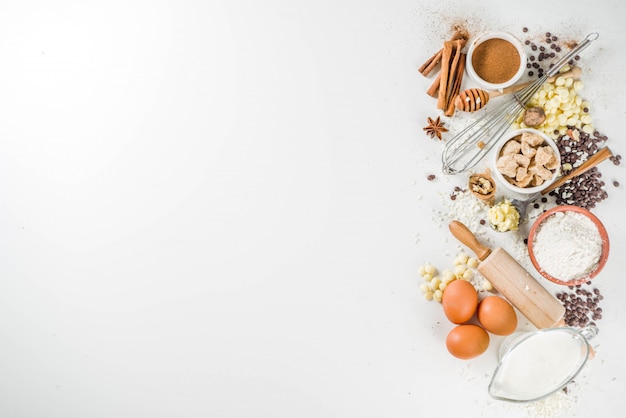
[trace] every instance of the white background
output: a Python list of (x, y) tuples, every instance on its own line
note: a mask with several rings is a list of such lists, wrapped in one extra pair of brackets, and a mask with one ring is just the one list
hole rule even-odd
[[(8, 417), (314, 417), (527, 416), (529, 408), (492, 401), (485, 388), (496, 361), (497, 338), (486, 354), (468, 363), (449, 356), (444, 339), (450, 327), (437, 304), (423, 301), (416, 268), (427, 261), (444, 267), (458, 251), (445, 226), (433, 221), (432, 208), (464, 178), (442, 176), (439, 161), (442, 144), (423, 135), (426, 118), (439, 113), (425, 91), (432, 81), (419, 75), (417, 67), (438, 49), (455, 21), (464, 20), (471, 29), (505, 29), (519, 35), (523, 26), (538, 34), (549, 31), (579, 39), (593, 29), (602, 36), (584, 54), (585, 96), (593, 103), (592, 116), (616, 153), (623, 152), (625, 40), (623, 1), (544, 1), (506, 2), (334, 1), (161, 1), (122, 0), (91, 2), (0, 1), (0, 381), (0, 416)], [(605, 295), (597, 352), (566, 403), (579, 416), (618, 416), (624, 396), (624, 265), (623, 190), (609, 184), (615, 179), (626, 185), (623, 169), (606, 162), (602, 166), (610, 197), (594, 210), (610, 232), (612, 251), (607, 267), (594, 283)]]

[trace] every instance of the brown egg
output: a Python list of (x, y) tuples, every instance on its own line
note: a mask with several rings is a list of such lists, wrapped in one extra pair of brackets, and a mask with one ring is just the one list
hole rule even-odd
[(446, 346), (449, 352), (455, 357), (462, 359), (470, 359), (478, 356), (485, 352), (488, 348), (490, 339), (488, 333), (480, 326), (472, 324), (466, 324), (464, 325), (460, 325), (451, 330), (446, 339)]
[(482, 326), (488, 331), (496, 335), (508, 335), (514, 332), (517, 327), (517, 316), (511, 304), (503, 298), (496, 296), (488, 296), (482, 300), (478, 306), (477, 313), (477, 317)]
[(464, 280), (454, 280), (445, 287), (442, 298), (442, 304), (444, 313), (451, 322), (457, 324), (461, 324), (471, 319), (476, 310), (478, 302), (478, 295), (476, 290), (471, 283)]

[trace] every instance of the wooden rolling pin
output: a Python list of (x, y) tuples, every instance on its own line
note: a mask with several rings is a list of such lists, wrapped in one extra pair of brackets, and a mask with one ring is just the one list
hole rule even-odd
[(601, 162), (609, 158), (613, 155), (610, 149), (605, 146), (599, 150), (579, 166), (568, 174), (559, 178), (549, 186), (545, 189), (541, 191), (541, 194), (546, 194), (555, 189), (559, 187), (566, 182), (571, 179), (582, 174), (590, 169), (594, 167)]
[[(499, 96), (512, 93), (519, 91), (535, 81), (530, 81), (505, 88), (501, 90), (491, 91), (487, 91), (476, 88), (467, 89), (459, 93), (454, 102), (457, 109), (462, 111), (471, 112), (478, 110), (485, 106), (490, 99)], [(557, 77), (572, 78), (579, 78), (582, 73), (581, 67), (573, 67), (569, 71), (556, 75), (547, 79), (546, 82), (553, 82)]]
[(452, 235), (472, 250), (481, 262), (478, 267), (478, 271), (514, 306), (532, 323), (539, 329), (562, 326), (565, 309), (559, 300), (549, 292), (535, 279), (512, 257), (502, 248), (491, 249), (481, 244), (474, 235), (462, 222), (452, 221), (449, 226)]

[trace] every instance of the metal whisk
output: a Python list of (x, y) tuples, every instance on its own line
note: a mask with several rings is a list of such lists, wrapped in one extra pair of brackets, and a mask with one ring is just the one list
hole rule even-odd
[(472, 123), (447, 142), (442, 154), (443, 172), (447, 174), (456, 174), (465, 172), (472, 168), (483, 158), (505, 133), (524, 110), (527, 103), (546, 81), (550, 77), (556, 75), (559, 70), (591, 43), (599, 37), (598, 33), (592, 32), (580, 43), (556, 63), (540, 78), (522, 90), (514, 94), (493, 113), (486, 114)]

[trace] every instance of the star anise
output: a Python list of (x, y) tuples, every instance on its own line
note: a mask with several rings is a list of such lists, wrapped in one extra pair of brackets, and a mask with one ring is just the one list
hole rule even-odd
[(433, 120), (432, 118), (428, 117), (428, 126), (424, 127), (423, 129), (426, 133), (428, 135), (432, 138), (436, 137), (440, 140), (442, 140), (442, 132), (448, 132), (448, 129), (444, 127), (444, 122), (440, 121), (440, 116)]

